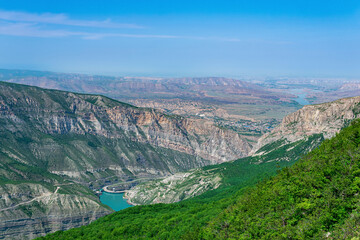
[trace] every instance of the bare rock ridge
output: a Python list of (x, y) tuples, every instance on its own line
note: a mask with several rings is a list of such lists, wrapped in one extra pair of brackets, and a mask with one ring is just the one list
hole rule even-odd
[[(140, 107), (148, 107), (155, 108), (169, 114), (175, 114), (193, 118), (207, 119), (223, 126), (231, 125), (239, 128), (246, 133), (248, 129), (241, 124), (249, 120), (254, 124), (259, 121), (268, 121), (272, 126), (275, 117), (277, 122), (288, 113), (296, 110), (301, 106), (291, 99), (295, 96), (283, 91), (275, 91), (250, 82), (237, 79), (218, 77), (184, 78), (131, 77), (118, 77), (78, 74), (72, 74), (48, 72), (19, 70), (12, 70), (0, 69), (0, 81), (30, 85), (44, 88), (83, 93), (99, 94)], [(240, 125), (236, 124), (239, 120)], [(266, 128), (261, 130), (265, 132)]]
[(0, 80), (9, 82), (29, 85), (52, 89), (81, 92), (85, 93), (104, 94), (116, 97), (130, 97), (136, 99), (150, 93), (154, 93), (162, 95), (167, 94), (173, 97), (180, 96), (184, 96), (189, 94), (188, 90), (194, 93), (202, 95), (205, 86), (211, 89), (219, 89), (228, 92), (248, 93), (248, 90), (252, 90), (251, 94), (263, 94), (268, 91), (258, 85), (247, 82), (229, 78), (217, 77), (183, 78), (167, 78), (145, 77), (120, 77), (102, 76), (79, 74), (71, 74), (48, 72), (20, 70), (10, 70), (0, 69)]
[(113, 211), (100, 204), (96, 196), (84, 195), (80, 193), (74, 194), (67, 194), (59, 193), (60, 186), (54, 190), (40, 184), (32, 183), (21, 183), (19, 184), (10, 184), (0, 185), (0, 239), (31, 239), (52, 232), (60, 230), (64, 230), (88, 224), (93, 221), (112, 212)]
[(340, 99), (332, 102), (314, 105), (308, 105), (297, 111), (288, 115), (282, 120), (281, 124), (268, 133), (262, 136), (252, 150), (251, 149), (250, 155), (260, 155), (264, 153), (259, 150), (266, 145), (279, 140), (286, 140), (287, 143), (295, 142), (315, 134), (323, 134), (324, 138), (331, 138), (350, 122), (352, 120), (359, 117), (360, 109), (360, 96), (356, 97)]
[(58, 230), (63, 230), (87, 224), (99, 217), (107, 214), (112, 211), (102, 204), (92, 192), (107, 184), (139, 178), (151, 178), (168, 175), (207, 165), (233, 160), (247, 155), (252, 147), (236, 132), (215, 126), (212, 122), (188, 119), (174, 115), (167, 115), (151, 109), (139, 108), (98, 95), (78, 94), (61, 91), (44, 89), (16, 84), (0, 82), (0, 231), (0, 238), (28, 239)]
[[(5, 123), (2, 127), (13, 133), (23, 134), (30, 131), (36, 131), (42, 134), (59, 137), (68, 136), (72, 142), (73, 138), (93, 136), (109, 141), (126, 140), (129, 153), (115, 149), (118, 161), (122, 159), (123, 164), (110, 163), (103, 158), (97, 165), (70, 154), (63, 157), (62, 167), (56, 164), (49, 165), (49, 170), (55, 173), (62, 172), (71, 176), (76, 176), (76, 168), (94, 172), (96, 168), (126, 168), (134, 175), (143, 168), (138, 162), (154, 161), (148, 156), (136, 152), (137, 156), (131, 156), (131, 150), (137, 150), (134, 144), (138, 144), (172, 150), (191, 156), (193, 162), (187, 166), (179, 161), (165, 162), (169, 160), (159, 158), (164, 163), (162, 167), (151, 166), (154, 174), (170, 172), (193, 167), (224, 162), (246, 156), (250, 150), (250, 145), (235, 132), (214, 126), (211, 122), (196, 120), (190, 120), (176, 116), (168, 116), (157, 112), (151, 109), (141, 109), (100, 96), (75, 94), (66, 92), (44, 90), (33, 87), (16, 86), (8, 84), (0, 84), (0, 112), (1, 120)], [(57, 147), (63, 148), (54, 142), (52, 147), (53, 138), (46, 139), (32, 139), (28, 147), (35, 158), (43, 160), (54, 157), (59, 153)], [(95, 142), (88, 141), (86, 146), (80, 146), (81, 142), (74, 140), (72, 145), (93, 161), (97, 161), (95, 151), (88, 150), (93, 147), (98, 150)], [(47, 142), (40, 145), (38, 140)], [(21, 160), (29, 163), (27, 158)], [(19, 154), (18, 158), (23, 158)]]
[(176, 202), (199, 195), (209, 190), (215, 189), (219, 187), (221, 183), (221, 177), (218, 175), (208, 171), (204, 171), (203, 169), (194, 169), (184, 173), (177, 173), (171, 176), (158, 180), (151, 181), (138, 185), (131, 189), (125, 192), (125, 197), (132, 205), (143, 204), (168, 203)]
[[(308, 152), (318, 146), (323, 139), (330, 138), (336, 135), (341, 129), (345, 127), (354, 119), (360, 117), (360, 96), (358, 97), (346, 98), (327, 103), (315, 105), (308, 105), (297, 111), (286, 116), (278, 127), (274, 128), (270, 133), (263, 135), (250, 153), (252, 162), (257, 163), (265, 161), (296, 161), (300, 156), (297, 147), (301, 148), (301, 154)], [(177, 202), (200, 194), (206, 191), (218, 188), (222, 184), (222, 180), (224, 172), (222, 165), (218, 165), (216, 171), (210, 171), (203, 168), (194, 169), (190, 171), (159, 179), (140, 184), (127, 191), (125, 195), (128, 200), (135, 204), (148, 204)]]

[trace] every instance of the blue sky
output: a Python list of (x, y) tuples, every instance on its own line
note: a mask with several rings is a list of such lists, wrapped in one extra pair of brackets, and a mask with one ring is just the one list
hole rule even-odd
[(76, 1), (0, 0), (0, 68), (11, 68), (118, 75), (159, 76), (226, 76), (230, 77), (251, 76), (285, 76), (360, 77), (360, 1), (309, 0), (237, 0), (209, 1), (131, 0)]

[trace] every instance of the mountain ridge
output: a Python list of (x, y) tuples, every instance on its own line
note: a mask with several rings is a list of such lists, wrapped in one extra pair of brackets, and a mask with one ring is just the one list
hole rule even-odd
[(359, 214), (360, 166), (359, 156), (360, 136), (360, 121), (355, 119), (351, 125), (343, 129), (331, 139), (326, 139), (320, 146), (303, 157), (291, 167), (287, 167), (278, 172), (277, 176), (270, 177), (258, 183), (255, 187), (251, 186), (226, 193), (221, 199), (207, 196), (201, 199), (201, 196), (178, 203), (136, 206), (104, 217), (87, 226), (66, 231), (59, 231), (40, 239), (86, 239), (90, 238), (119, 239), (282, 239), (286, 238), (297, 239), (357, 239), (359, 235), (359, 226), (360, 218)]
[(0, 82), (0, 187), (2, 191), (0, 201), (1, 237), (24, 239), (39, 236), (57, 230), (63, 230), (83, 225), (112, 212), (108, 207), (101, 204), (95, 192), (105, 185), (137, 179), (163, 176), (183, 170), (214, 163), (226, 161), (246, 155), (252, 147), (236, 133), (227, 129), (220, 128), (209, 122), (197, 120), (188, 120), (183, 117), (163, 114), (151, 109), (143, 109), (102, 96), (86, 94), (78, 94), (64, 91), (43, 89), (25, 85)]
[(325, 138), (331, 138), (342, 128), (348, 124), (352, 119), (356, 118), (359, 113), (360, 96), (356, 97), (345, 98), (327, 103), (312, 105), (308, 105), (297, 111), (286, 116), (280, 124), (280, 125), (274, 128), (271, 132), (264, 135), (258, 140), (258, 142), (251, 151), (250, 154), (260, 154), (259, 149), (270, 142), (274, 142), (283, 139), (293, 143), (309, 135), (323, 133)]
[(293, 163), (303, 155), (315, 148), (325, 139), (331, 138), (354, 119), (360, 117), (360, 96), (358, 97), (346, 98), (337, 100), (329, 103), (305, 106), (301, 109), (285, 117), (280, 125), (276, 127), (270, 132), (262, 136), (254, 147), (249, 153), (249, 157), (237, 160), (233, 163), (227, 163), (216, 166), (205, 167), (194, 170), (155, 180), (140, 184), (126, 191), (125, 196), (129, 201), (135, 204), (143, 204), (166, 203), (176, 202), (196, 196), (208, 191), (214, 190), (222, 186), (226, 185), (227, 172), (230, 172), (225, 168), (231, 168), (238, 169), (241, 164), (235, 163), (240, 161), (249, 162), (249, 164), (254, 164), (265, 163), (274, 161), (279, 162), (285, 161)]

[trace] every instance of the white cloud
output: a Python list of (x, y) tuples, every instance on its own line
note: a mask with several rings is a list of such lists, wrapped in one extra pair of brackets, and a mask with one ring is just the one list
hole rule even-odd
[(86, 33), (68, 31), (64, 30), (47, 30), (41, 29), (37, 26), (33, 24), (29, 23), (8, 23), (4, 24), (0, 24), (0, 35), (16, 36), (37, 37), (64, 37), (78, 35), (83, 35)]
[[(0, 10), (0, 35), (17, 36), (50, 38), (59, 37), (66, 37), (77, 36), (86, 39), (90, 39), (94, 40), (109, 37), (132, 38), (147, 38), (170, 39), (176, 39), (207, 40), (230, 42), (238, 42), (242, 40), (234, 38), (209, 37), (187, 36), (181, 36), (161, 34), (136, 34), (120, 33), (118, 32), (120, 28), (138, 28), (138, 30), (142, 30), (141, 26), (134, 24), (125, 24), (112, 22), (111, 20), (100, 21), (86, 20), (75, 20), (70, 18), (64, 14), (43, 13), (39, 14), (11, 11)], [(83, 31), (74, 30), (73, 28), (69, 28), (68, 26), (76, 26), (85, 27)], [(98, 28), (107, 29), (107, 33), (101, 32), (97, 32), (93, 29), (88, 28)]]
[(107, 33), (103, 34), (101, 33), (97, 34), (95, 33), (93, 34), (88, 34), (90, 35), (83, 37), (86, 39), (100, 39), (106, 37), (115, 37), (134, 38), (157, 38), (168, 39), (183, 38), (179, 36), (167, 35), (156, 35), (138, 34), (130, 34), (112, 33)]
[(178, 36), (164, 35), (155, 35), (133, 34), (109, 33), (95, 33), (89, 32), (71, 31), (59, 29), (53, 30), (44, 29), (37, 25), (32, 23), (16, 23), (0, 22), (0, 35), (16, 36), (35, 37), (45, 37), (43, 38), (59, 37), (80, 36), (85, 39), (100, 39), (106, 37), (114, 37), (137, 38), (179, 38)]
[(38, 14), (22, 12), (14, 11), (10, 11), (0, 10), (0, 19), (3, 20), (15, 22), (41, 23), (50, 24), (64, 25), (71, 26), (92, 27), (101, 28), (141, 28), (143, 27), (136, 24), (129, 24), (119, 23), (113, 22), (109, 19), (103, 21), (85, 20), (77, 20), (69, 18), (66, 14), (58, 14), (48, 13)]

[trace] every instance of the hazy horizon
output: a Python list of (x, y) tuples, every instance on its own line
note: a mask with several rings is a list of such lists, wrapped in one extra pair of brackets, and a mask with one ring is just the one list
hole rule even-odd
[(29, 2), (22, 0), (3, 2), (0, 7), (0, 68), (118, 76), (179, 77), (229, 77), (233, 78), (250, 77), (301, 77), (356, 78), (360, 76), (360, 2), (351, 0), (346, 2), (334, 0), (304, 1), (266, 0), (246, 1), (242, 0), (221, 2), (216, 0), (206, 1), (166, 1), (162, 0), (150, 1), (107, 1), (103, 3), (98, 1), (52, 2), (37, 0)]
[(94, 76), (114, 77), (137, 78), (165, 78), (163, 79), (172, 78), (225, 78), (242, 80), (247, 81), (253, 80), (256, 81), (275, 79), (301, 79), (321, 79), (328, 80), (330, 79), (354, 81), (360, 81), (360, 77), (355, 76), (333, 75), (298, 75), (290, 75), (292, 74), (285, 75), (253, 74), (233, 75), (225, 74), (221, 75), (201, 74), (186, 75), (178, 74), (165, 74), (157, 73), (159, 74), (138, 73), (116, 72), (102, 72), (80, 71), (55, 71), (43, 69), (7, 68), (0, 68), (0, 70), (19, 71), (47, 72), (51, 73), (60, 74), (74, 74)]

